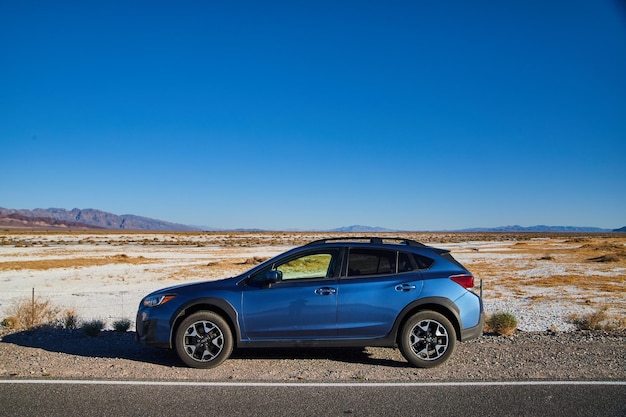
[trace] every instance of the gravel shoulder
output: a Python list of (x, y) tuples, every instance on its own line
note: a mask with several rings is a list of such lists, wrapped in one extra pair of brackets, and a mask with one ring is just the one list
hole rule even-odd
[(80, 330), (53, 329), (49, 328), (17, 332), (0, 328), (0, 379), (69, 379), (114, 380), (268, 382), (322, 382), (343, 383), (361, 381), (406, 382), (452, 381), (595, 380), (626, 380), (626, 331), (518, 332), (511, 337), (488, 335), (473, 341), (457, 344), (455, 353), (447, 363), (437, 368), (421, 369), (410, 367), (397, 349), (386, 348), (300, 349), (239, 349), (220, 367), (209, 370), (190, 369), (184, 366), (173, 351), (142, 346), (134, 341), (134, 332), (103, 331), (98, 337), (89, 337)]

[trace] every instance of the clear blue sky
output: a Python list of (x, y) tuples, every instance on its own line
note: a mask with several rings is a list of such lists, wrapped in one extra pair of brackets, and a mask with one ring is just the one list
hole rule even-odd
[(323, 229), (356, 224), (413, 230), (434, 230), (507, 225), (566, 225), (614, 228), (626, 225), (626, 5), (618, 0), (508, 1), (208, 1), (0, 1), (0, 208), (95, 208), (119, 214), (135, 214), (181, 223), (224, 228)]

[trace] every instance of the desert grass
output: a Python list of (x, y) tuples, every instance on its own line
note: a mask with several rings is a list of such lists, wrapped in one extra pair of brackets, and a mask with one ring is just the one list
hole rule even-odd
[[(467, 266), (479, 278), (484, 280), (487, 286), (491, 285), (509, 289), (519, 288), (521, 286), (541, 288), (575, 287), (583, 291), (596, 291), (618, 295), (626, 295), (626, 237), (602, 238), (595, 237), (564, 239), (545, 239), (516, 242), (509, 246), (506, 256), (495, 260), (489, 257), (471, 261)], [(539, 271), (535, 274), (528, 275), (528, 271)]]
[(556, 239), (528, 241), (523, 245), (517, 244), (511, 248), (515, 252), (536, 256), (536, 259), (558, 262), (562, 263), (567, 262), (603, 262), (602, 257), (608, 257), (617, 264), (626, 266), (626, 237), (620, 235), (615, 237), (598, 237), (588, 238), (584, 240), (576, 239), (568, 239), (562, 240)]
[(139, 264), (156, 263), (160, 260), (151, 258), (149, 259), (142, 256), (136, 257), (131, 257), (124, 254), (101, 257), (83, 257), (60, 259), (48, 259), (24, 261), (12, 261), (0, 262), (0, 270), (46, 270), (58, 268), (78, 268), (107, 265), (112, 264)]
[(626, 329), (626, 318), (622, 315), (616, 315), (608, 313), (609, 307), (605, 304), (593, 312), (583, 315), (571, 315), (568, 320), (580, 330), (614, 330), (619, 329), (621, 330)]
[(581, 276), (580, 275), (554, 275), (542, 277), (533, 277), (522, 282), (521, 285), (543, 288), (568, 287), (575, 287), (581, 290), (591, 292), (616, 293), (622, 293), (626, 294), (626, 276), (589, 275)]

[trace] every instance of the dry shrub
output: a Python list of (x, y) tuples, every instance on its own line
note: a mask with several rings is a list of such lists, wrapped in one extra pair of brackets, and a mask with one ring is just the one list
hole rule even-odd
[(20, 329), (28, 329), (42, 325), (55, 324), (61, 311), (58, 307), (54, 306), (49, 300), (38, 297), (36, 298), (26, 298), (16, 301), (10, 309), (10, 317), (5, 320), (9, 319)]
[(127, 332), (129, 329), (131, 325), (131, 321), (128, 319), (122, 319), (115, 321), (112, 325), (114, 330), (118, 332)]
[(63, 311), (61, 322), (62, 320), (62, 326), (67, 329), (75, 329), (78, 327), (79, 319), (78, 315), (75, 309), (71, 308), (72, 309), (67, 309), (64, 313)]
[(92, 337), (96, 337), (104, 328), (106, 324), (103, 320), (97, 319), (92, 320), (82, 324), (81, 328), (86, 335)]
[(509, 336), (515, 333), (517, 326), (517, 320), (513, 314), (508, 312), (499, 312), (492, 315), (487, 319), (486, 324), (487, 327), (486, 330), (504, 336)]
[(575, 325), (578, 330), (611, 330), (626, 329), (626, 317), (619, 317), (611, 316), (608, 312), (608, 306), (601, 306), (600, 308), (593, 312), (581, 316), (575, 315), (571, 315), (568, 320), (571, 323)]

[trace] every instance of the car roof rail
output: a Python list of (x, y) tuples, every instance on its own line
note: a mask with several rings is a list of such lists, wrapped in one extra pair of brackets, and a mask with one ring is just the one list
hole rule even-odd
[(380, 244), (388, 243), (393, 244), (403, 244), (407, 246), (423, 247), (427, 247), (427, 245), (411, 239), (396, 237), (383, 237), (361, 236), (348, 236), (344, 237), (338, 237), (315, 240), (307, 244), (307, 246), (316, 244), (336, 242), (361, 242), (365, 241), (365, 243)]

